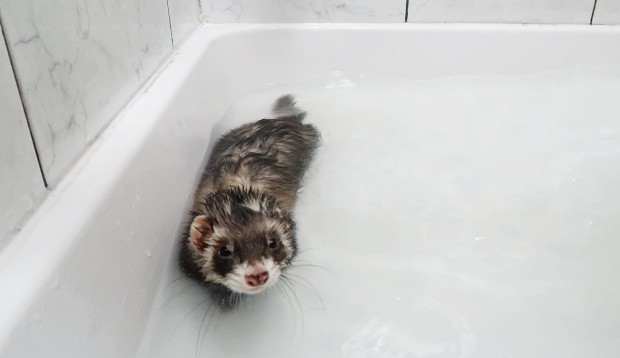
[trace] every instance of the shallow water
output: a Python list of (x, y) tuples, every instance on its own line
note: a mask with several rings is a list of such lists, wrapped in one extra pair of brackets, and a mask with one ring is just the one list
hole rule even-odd
[(184, 279), (171, 282), (181, 274), (171, 267), (140, 351), (144, 357), (602, 357), (620, 357), (620, 187), (620, 69), (583, 69), (519, 77), (475, 77), (412, 81), (350, 77), (340, 74), (303, 83), (270, 86), (238, 99), (216, 129), (216, 133), (268, 114), (272, 100), (284, 93), (295, 93), (300, 107), (308, 111), (307, 119), (322, 131), (323, 144), (310, 172), (296, 212), (301, 250), (299, 266), (292, 270), (294, 296), (285, 285), (247, 300), (234, 312), (219, 312), (211, 307), (202, 290)]

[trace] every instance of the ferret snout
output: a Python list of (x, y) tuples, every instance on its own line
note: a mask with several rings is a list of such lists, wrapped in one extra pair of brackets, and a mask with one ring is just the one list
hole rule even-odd
[(224, 284), (236, 292), (247, 294), (255, 294), (263, 291), (264, 289), (273, 285), (277, 282), (281, 272), (280, 266), (274, 262), (272, 258), (264, 258), (260, 260), (245, 261), (236, 266), (232, 272), (226, 276)]
[(250, 274), (245, 276), (245, 280), (247, 284), (253, 287), (254, 287), (260, 286), (266, 283), (269, 278), (269, 274), (267, 271), (263, 271), (256, 274)]

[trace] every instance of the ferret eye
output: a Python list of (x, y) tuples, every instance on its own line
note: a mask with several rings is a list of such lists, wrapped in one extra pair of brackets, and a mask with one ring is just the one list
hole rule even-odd
[(268, 239), (268, 247), (271, 249), (277, 249), (279, 246), (279, 240), (273, 237)]
[(219, 250), (218, 252), (221, 257), (229, 257), (232, 253), (227, 246), (222, 246)]

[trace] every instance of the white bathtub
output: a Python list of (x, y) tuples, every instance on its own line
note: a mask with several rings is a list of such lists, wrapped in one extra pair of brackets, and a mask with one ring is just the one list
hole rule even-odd
[[(299, 209), (300, 245), (316, 251), (301, 256), (326, 268), (328, 273), (299, 271), (316, 286), (323, 304), (299, 288), (301, 302), (293, 308), (270, 294), (252, 301), (243, 315), (222, 316), (205, 330), (201, 325), (207, 310), (190, 311), (202, 293), (195, 291), (170, 305), (171, 280), (181, 275), (174, 264), (177, 244), (191, 197), (205, 161), (213, 130), (235, 98), (245, 93), (301, 80), (317, 81), (338, 74), (327, 86), (343, 88), (360, 76), (408, 81), (454, 78), (518, 78), (565, 70), (586, 74), (603, 69), (614, 74), (620, 64), (620, 27), (463, 25), (401, 25), (222, 25), (201, 27), (191, 36), (161, 72), (113, 122), (7, 248), (0, 252), (0, 357), (117, 357), (144, 356), (197, 356), (378, 357), (550, 357), (620, 357), (620, 281), (612, 279), (620, 275), (620, 229), (613, 221), (620, 213), (617, 184), (620, 154), (620, 121), (591, 136), (605, 140), (602, 150), (596, 143), (580, 151), (578, 133), (570, 153), (582, 153), (585, 161), (603, 160), (606, 170), (595, 167), (596, 178), (587, 177), (588, 169), (566, 157), (568, 170), (538, 186), (536, 181), (518, 181), (514, 190), (504, 188), (496, 197), (535, 197), (535, 205), (520, 212), (519, 222), (510, 222), (510, 214), (491, 224), (497, 237), (488, 237), (477, 222), (437, 211), (427, 220), (441, 218), (439, 229), (418, 216), (415, 201), (428, 195), (418, 191), (449, 190), (436, 193), (438, 200), (459, 201), (474, 195), (460, 189), (482, 190), (469, 181), (457, 190), (430, 185), (437, 181), (430, 161), (385, 171), (385, 179), (364, 177), (323, 193), (320, 185), (330, 185), (326, 165), (341, 185), (337, 163), (324, 158), (342, 152), (373, 167), (404, 153), (381, 152), (342, 141), (349, 132), (326, 129), (337, 118), (307, 117), (324, 131), (325, 146), (308, 180), (313, 195), (304, 195)], [(493, 192), (485, 192), (485, 201), (471, 203), (470, 210), (489, 214), (510, 210), (510, 202), (493, 200)], [(391, 124), (379, 115), (375, 124), (363, 121), (364, 132), (351, 131), (353, 137), (389, 134)], [(599, 94), (617, 98), (589, 108), (594, 115), (620, 114), (620, 92)], [(569, 190), (563, 180), (579, 182), (582, 174), (593, 187), (582, 186), (561, 205), (552, 190)], [(583, 228), (568, 234), (566, 253), (558, 244), (564, 225), (571, 228), (576, 219)], [(435, 247), (430, 238), (455, 236), (467, 227), (466, 244), (449, 239)], [(389, 187), (412, 183), (392, 205), (380, 195), (396, 198)], [(545, 222), (536, 222), (546, 194), (556, 204), (549, 206)], [(425, 133), (455, 135), (444, 122), (436, 130), (426, 125)], [(402, 255), (408, 252), (431, 252), (435, 249), (450, 251), (448, 256)], [(447, 144), (445, 149), (428, 147), (433, 154), (462, 151)], [(565, 292), (569, 299), (537, 304), (546, 294), (555, 301)], [(571, 208), (591, 207), (591, 217)], [(506, 154), (519, 163), (520, 149)], [(541, 155), (553, 155), (553, 149), (541, 146)], [(475, 245), (491, 241), (495, 246), (477, 249)], [(524, 301), (524, 288), (537, 293)], [(417, 112), (401, 114), (415, 122)], [(523, 243), (509, 235), (516, 231), (523, 237)], [(497, 269), (492, 280), (482, 273)], [(460, 162), (439, 162), (459, 168)], [(206, 330), (207, 337), (202, 344), (198, 338)], [(599, 242), (581, 242), (592, 236)], [(538, 272), (544, 279), (532, 283)], [(387, 192), (373, 190), (383, 184)], [(500, 129), (488, 129), (491, 137)], [(405, 241), (402, 230), (411, 233)], [(403, 281), (403, 271), (412, 279)]]

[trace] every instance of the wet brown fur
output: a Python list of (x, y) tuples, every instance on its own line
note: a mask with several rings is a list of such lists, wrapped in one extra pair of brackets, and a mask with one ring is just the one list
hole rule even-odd
[(284, 96), (277, 100), (273, 110), (275, 114), (289, 112), (286, 116), (264, 119), (244, 125), (229, 132), (218, 141), (206, 169), (196, 197), (196, 204), (200, 205), (210, 194), (232, 187), (250, 187), (264, 192), (274, 197), (278, 202), (281, 209), (289, 212), (293, 209), (303, 177), (319, 141), (319, 134), (314, 126), (302, 122), (305, 112), (290, 113), (294, 106), (294, 102), (291, 96)]

